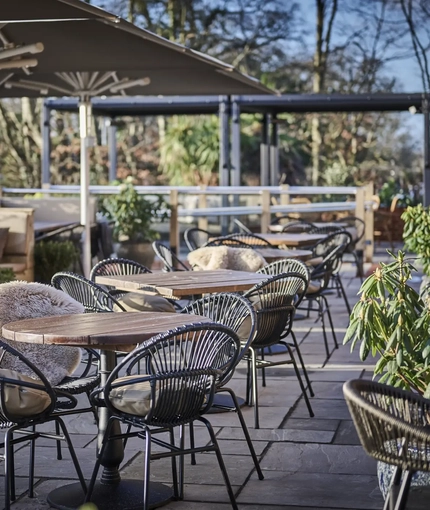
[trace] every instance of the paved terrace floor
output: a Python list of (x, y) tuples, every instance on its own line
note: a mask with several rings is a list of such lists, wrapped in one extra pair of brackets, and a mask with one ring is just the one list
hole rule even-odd
[[(263, 481), (258, 480), (235, 413), (211, 414), (210, 419), (215, 429), (240, 509), (247, 510), (310, 510), (316, 509), (335, 510), (365, 510), (382, 509), (383, 503), (376, 478), (376, 462), (365, 454), (361, 447), (342, 394), (342, 385), (347, 379), (371, 377), (372, 362), (361, 363), (356, 353), (351, 353), (348, 345), (333, 351), (326, 363), (321, 328), (311, 320), (297, 321), (294, 328), (301, 343), (301, 350), (309, 371), (315, 394), (311, 401), (316, 416), (310, 419), (291, 367), (279, 367), (268, 371), (267, 388), (260, 388), (260, 430), (253, 429), (253, 409), (244, 407), (244, 412), (265, 477)], [(41, 439), (36, 452), (36, 499), (27, 498), (28, 446), (23, 446), (16, 454), (16, 465), (18, 500), (12, 507), (17, 510), (40, 510), (48, 508), (46, 497), (51, 490), (75, 480), (72, 464), (66, 452), (64, 460), (56, 461), (54, 442)], [(231, 508), (214, 453), (198, 454), (196, 466), (191, 466), (187, 457), (185, 479), (185, 501), (168, 503), (165, 510), (227, 510)], [(95, 425), (89, 415), (79, 415), (67, 421), (85, 476), (90, 477), (95, 457)], [(124, 476), (138, 479), (142, 478), (143, 442), (135, 439), (128, 443), (122, 470)], [(341, 345), (348, 319), (343, 301), (335, 296), (330, 302), (338, 340)], [(355, 269), (344, 263), (343, 275), (351, 305), (355, 302), (360, 280), (354, 277)], [(164, 459), (151, 463), (151, 479), (170, 483), (170, 460)], [(238, 395), (243, 395), (245, 387), (245, 370), (240, 367), (231, 383)], [(205, 429), (198, 426), (196, 441), (208, 441)], [(381, 250), (379, 260), (389, 259), (386, 252)], [(0, 481), (1, 498), (3, 493), (3, 480)]]

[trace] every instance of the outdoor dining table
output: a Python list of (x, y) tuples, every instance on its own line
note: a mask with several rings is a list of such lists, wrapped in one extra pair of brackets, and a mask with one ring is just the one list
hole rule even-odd
[(312, 257), (312, 251), (308, 250), (290, 250), (274, 248), (257, 248), (256, 250), (268, 263), (273, 262), (277, 260), (283, 259), (290, 258), (298, 260), (305, 261)]
[[(141, 312), (80, 314), (32, 319), (9, 323), (2, 328), (3, 338), (20, 342), (39, 344), (87, 347), (100, 349), (101, 358), (100, 365), (101, 384), (104, 385), (116, 362), (115, 350), (130, 351), (139, 343), (155, 335), (182, 325), (210, 321), (207, 317), (169, 313)], [(123, 441), (119, 440), (109, 442), (100, 465), (104, 468), (100, 480), (96, 485), (91, 500), (99, 510), (135, 510), (143, 508), (143, 482), (139, 480), (120, 479), (119, 467), (124, 457)], [(54, 489), (48, 496), (48, 502), (52, 507), (63, 510), (76, 509), (84, 503), (84, 496), (80, 483), (74, 483)], [(151, 482), (150, 491), (150, 504), (152, 508), (163, 505), (172, 498), (173, 493), (171, 488), (161, 483)], [(109, 413), (106, 407), (101, 407), (99, 411), (98, 436), (99, 449), (109, 418)], [(120, 434), (120, 423), (115, 421), (111, 431), (113, 435)]]
[(256, 284), (261, 282), (267, 279), (267, 275), (258, 274), (253, 272), (249, 272), (228, 270), (212, 270), (208, 271), (181, 271), (162, 273), (163, 272), (131, 275), (115, 276), (96, 276), (96, 283), (103, 285), (112, 286), (118, 289), (133, 292), (155, 292), (165, 297), (169, 298), (180, 299), (184, 297), (193, 296), (209, 293), (224, 292), (239, 292), (248, 290)]
[(318, 241), (326, 237), (326, 234), (318, 234), (296, 233), (257, 233), (258, 236), (264, 239), (269, 242), (274, 246), (284, 245), (288, 247), (292, 247), (296, 248), (307, 247), (315, 245)]

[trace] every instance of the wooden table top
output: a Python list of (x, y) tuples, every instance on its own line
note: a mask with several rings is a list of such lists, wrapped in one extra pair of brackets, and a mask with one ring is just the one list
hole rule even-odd
[(2, 334), (4, 338), (20, 342), (40, 344), (51, 344), (98, 348), (103, 349), (125, 351), (131, 350), (139, 343), (150, 338), (155, 335), (180, 326), (200, 322), (211, 322), (207, 317), (195, 315), (153, 312), (114, 312), (110, 313), (77, 314), (24, 320), (9, 323), (2, 328)]
[(254, 285), (266, 279), (268, 276), (250, 272), (227, 270), (217, 270), (215, 271), (181, 271), (165, 273), (151, 273), (134, 275), (114, 276), (100, 276), (96, 277), (96, 283), (115, 287), (122, 290), (133, 291), (152, 291), (157, 292), (165, 297), (178, 298), (191, 295), (220, 292), (238, 292), (248, 290)]
[(304, 261), (312, 257), (312, 251), (308, 250), (289, 250), (274, 248), (261, 248), (256, 250), (259, 254), (265, 258), (267, 262), (271, 262), (277, 260), (287, 258), (291, 258)]
[(262, 238), (263, 238), (275, 246), (284, 245), (291, 247), (296, 247), (313, 246), (320, 240), (327, 236), (324, 234), (291, 233), (258, 233), (257, 235)]

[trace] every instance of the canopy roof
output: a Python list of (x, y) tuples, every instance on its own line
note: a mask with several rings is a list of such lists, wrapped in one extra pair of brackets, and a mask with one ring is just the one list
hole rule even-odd
[[(7, 4), (0, 14), (3, 24), (0, 29), (0, 97), (12, 97), (49, 95), (86, 97), (100, 95), (117, 95), (126, 93), (130, 95), (172, 95), (273, 93), (258, 81), (240, 73), (231, 66), (211, 57), (174, 43), (107, 13), (76, 0), (15, 0)], [(19, 21), (19, 13), (24, 13), (25, 21)], [(68, 21), (52, 22), (59, 19)], [(8, 19), (17, 21), (7, 23)]]

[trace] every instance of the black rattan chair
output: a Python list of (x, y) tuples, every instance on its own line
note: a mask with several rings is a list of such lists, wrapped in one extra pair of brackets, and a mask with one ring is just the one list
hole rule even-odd
[(343, 248), (336, 251), (336, 255), (332, 262), (331, 273), (332, 271), (331, 279), (332, 287), (344, 301), (349, 315), (351, 315), (351, 308), (341, 279), (340, 272), (343, 256), (347, 248), (352, 241), (352, 237), (350, 233), (344, 230), (339, 230), (330, 234), (315, 245), (312, 250), (312, 256), (315, 258), (321, 257), (325, 258), (335, 247), (342, 246)]
[[(353, 216), (348, 216), (335, 221), (333, 223), (339, 222), (347, 225), (346, 228), (351, 234), (352, 239), (351, 242), (345, 250), (345, 254), (350, 254), (352, 255), (357, 266), (357, 272), (362, 282), (364, 274), (363, 267), (363, 250), (358, 251), (357, 246), (363, 237), (365, 233), (365, 222), (360, 218)], [(349, 229), (356, 231), (354, 236), (348, 228)]]
[[(256, 334), (252, 343), (253, 349), (249, 351), (250, 355), (245, 355), (248, 362), (247, 393), (248, 403), (254, 402), (255, 428), (259, 428), (258, 396), (257, 379), (257, 369), (263, 369), (263, 386), (265, 382), (265, 369), (274, 366), (292, 364), (310, 415), (313, 416), (313, 412), (295, 360), (292, 348), (284, 339), (290, 334), (295, 311), (294, 300), (300, 300), (306, 289), (306, 280), (300, 273), (287, 273), (270, 277), (266, 280), (256, 285), (243, 295), (253, 303), (257, 316), (257, 323)], [(277, 361), (267, 360), (264, 356), (264, 349), (280, 343), (285, 346), (291, 359)]]
[(311, 223), (304, 221), (293, 221), (284, 225), (281, 232), (283, 233), (287, 232), (294, 233), (310, 233), (311, 230), (315, 228), (315, 226)]
[[(212, 405), (217, 377), (227, 372), (235, 365), (240, 347), (239, 339), (235, 333), (223, 325), (209, 323), (181, 327), (155, 337), (144, 342), (124, 359), (110, 375), (104, 387), (93, 393), (94, 403), (107, 406), (111, 414), (87, 493), (87, 500), (91, 501), (91, 496), (104, 450), (110, 441), (127, 437), (139, 437), (145, 440), (143, 491), (143, 510), (149, 509), (148, 494), (150, 475), (150, 461), (158, 458), (171, 457), (174, 492), (176, 499), (183, 499), (184, 469), (184, 454), (208, 451), (215, 451), (228, 493), (232, 507), (237, 510), (235, 498), (216, 438), (211, 425), (203, 416)], [(209, 445), (185, 449), (183, 438), (183, 426), (193, 421), (200, 421), (206, 426), (211, 440)], [(170, 431), (170, 442), (156, 439), (157, 445), (163, 448), (161, 453), (151, 451), (151, 442), (153, 435), (165, 430)], [(134, 429), (118, 437), (111, 435), (112, 425), (116, 420)], [(146, 374), (132, 375), (137, 363), (141, 360), (146, 369)], [(180, 427), (180, 444), (175, 446), (172, 442), (175, 427)], [(175, 457), (179, 457), (180, 470), (178, 488)], [(127, 393), (135, 396), (136, 400), (123, 397)], [(118, 378), (125, 370), (126, 376)]]
[(195, 250), (205, 245), (208, 241), (209, 237), (211, 234), (207, 231), (202, 229), (196, 228), (190, 228), (184, 231), (184, 239), (187, 246), (190, 251)]
[(242, 242), (254, 248), (276, 248), (276, 246), (273, 246), (270, 242), (259, 236), (255, 234), (249, 233), (235, 233), (227, 236), (228, 239), (237, 240)]
[(232, 238), (230, 234), (229, 236), (224, 236), (218, 237), (210, 241), (204, 245), (204, 247), (223, 246), (227, 246), (231, 248), (246, 248), (253, 249), (254, 247), (238, 239)]
[[(0, 341), (0, 360), (5, 356), (16, 358), (26, 371), (32, 372), (32, 377), (27, 377), (14, 371), (0, 368), (0, 428), (6, 430), (4, 440), (1, 444), (4, 453), (0, 455), (5, 462), (5, 509), (10, 510), (10, 502), (15, 500), (14, 454), (13, 449), (15, 445), (30, 441), (29, 470), (29, 497), (34, 497), (33, 484), (34, 480), (35, 442), (38, 438), (46, 438), (58, 441), (66, 441), (80, 483), (84, 492), (86, 492), (86, 484), (67, 429), (61, 417), (60, 408), (69, 410), (75, 408), (77, 404), (76, 398), (68, 393), (53, 388), (40, 370), (21, 353), (2, 341)], [(35, 427), (51, 422), (55, 425), (56, 433), (37, 431)]]
[(158, 241), (154, 241), (152, 244), (155, 253), (162, 261), (164, 265), (163, 271), (167, 272), (178, 271), (188, 271), (190, 270), (176, 255), (170, 248)]
[[(273, 276), (285, 273), (299, 273), (306, 279), (306, 290), (310, 280), (310, 273), (308, 267), (301, 261), (293, 259), (281, 259), (269, 264), (257, 271), (257, 273)], [(313, 398), (314, 394), (310, 380), (304, 363), (296, 336), (292, 328), (290, 332), (294, 347), (298, 357), (310, 394)], [(305, 296), (305, 293), (301, 293), (296, 296), (295, 308), (299, 306)], [(266, 349), (270, 352), (270, 347)]]
[[(230, 366), (228, 372), (222, 373), (216, 382), (215, 389), (215, 393), (227, 392), (231, 397), (247, 442), (252, 457), (258, 474), (259, 478), (263, 480), (263, 475), (244, 419), (235, 392), (230, 388), (226, 387), (226, 385), (233, 375), (234, 369), (251, 346), (255, 334), (256, 320), (256, 315), (252, 304), (245, 298), (238, 294), (226, 293), (220, 293), (205, 297), (194, 302), (183, 309), (181, 313), (193, 314), (207, 317), (215, 322), (220, 323), (232, 329), (235, 333), (239, 333), (246, 321), (249, 325), (246, 339), (241, 339), (241, 349), (234, 366)], [(193, 445), (193, 438), (192, 423), (190, 425), (191, 441)], [(212, 407), (220, 407), (225, 409), (224, 405), (217, 406), (216, 401)], [(232, 409), (228, 406), (227, 410)]]
[(106, 290), (102, 287), (82, 276), (71, 272), (58, 272), (52, 277), (51, 284), (56, 288), (65, 292), (83, 305), (87, 313), (92, 313), (113, 312), (115, 306), (120, 311), (125, 311), (125, 308)]
[(345, 230), (344, 228), (334, 224), (328, 223), (327, 225), (319, 226), (315, 226), (306, 232), (310, 234), (322, 234), (327, 235), (332, 234), (337, 232), (341, 232)]
[[(351, 380), (344, 384), (343, 391), (361, 443), (367, 454), (379, 461), (395, 466), (390, 489), (383, 509), (405, 510), (410, 486), (413, 474), (418, 471), (430, 472), (430, 429), (429, 425), (430, 407), (430, 401), (414, 393), (368, 380)], [(396, 489), (400, 489), (397, 496), (395, 497)]]

